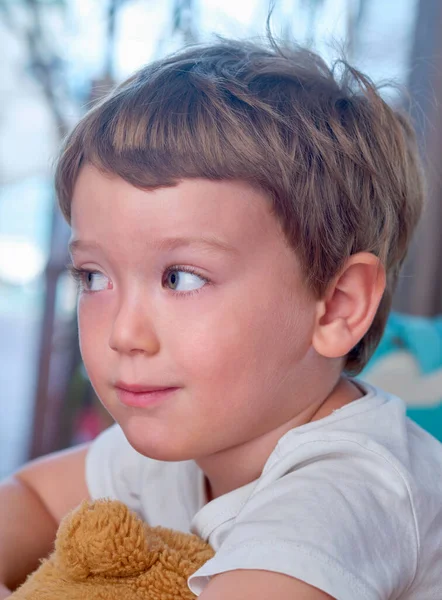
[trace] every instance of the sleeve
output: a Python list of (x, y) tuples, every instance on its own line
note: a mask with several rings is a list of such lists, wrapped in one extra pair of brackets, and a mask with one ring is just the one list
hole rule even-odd
[(239, 513), (234, 524), (220, 546), (215, 556), (189, 579), (189, 588), (199, 595), (213, 575), (237, 569), (257, 569), (282, 573), (301, 580), (327, 593), (337, 600), (380, 600), (399, 597), (411, 583), (416, 572), (418, 547), (412, 507), (407, 482), (376, 453), (360, 453), (359, 457), (347, 453), (331, 452), (286, 474), (254, 492)]
[(147, 459), (136, 451), (129, 443), (120, 427), (115, 424), (104, 431), (92, 442), (86, 457), (86, 481), (90, 496), (93, 500), (105, 497), (122, 501), (141, 516), (143, 511), (141, 498), (144, 464)]

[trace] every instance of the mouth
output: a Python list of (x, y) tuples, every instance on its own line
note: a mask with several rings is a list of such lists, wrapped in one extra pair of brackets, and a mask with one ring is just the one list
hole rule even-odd
[(171, 395), (180, 388), (174, 387), (159, 387), (145, 386), (121, 384), (117, 384), (115, 387), (118, 398), (121, 404), (130, 407), (146, 408), (146, 407), (155, 405), (162, 402), (171, 396)]

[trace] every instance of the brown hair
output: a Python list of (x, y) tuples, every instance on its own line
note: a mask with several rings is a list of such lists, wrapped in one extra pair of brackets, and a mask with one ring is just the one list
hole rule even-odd
[(399, 271), (421, 211), (423, 195), (421, 169), (412, 128), (405, 116), (398, 114), (383, 101), (375, 87), (366, 76), (341, 60), (331, 69), (315, 54), (299, 47), (271, 44), (267, 46), (245, 41), (222, 40), (210, 45), (193, 46), (141, 69), (85, 115), (66, 140), (56, 170), (56, 188), (62, 212), (69, 223), (72, 191), (81, 166), (87, 162), (104, 171), (116, 174), (135, 186), (146, 189), (175, 185), (183, 178), (203, 177), (214, 180), (244, 180), (266, 192), (289, 240), (301, 261), (308, 286), (319, 298), (350, 255), (360, 251), (372, 252), (382, 260), (387, 270), (387, 287), (371, 328), (347, 357), (345, 369), (354, 375), (363, 368), (379, 341), (384, 329)]

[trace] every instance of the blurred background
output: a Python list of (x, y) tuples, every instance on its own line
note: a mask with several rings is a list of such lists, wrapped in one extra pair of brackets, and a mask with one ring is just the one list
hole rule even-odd
[[(214, 34), (238, 37), (264, 36), (269, 0), (0, 0), (0, 223), (0, 478), (30, 458), (94, 438), (110, 422), (92, 391), (79, 356), (75, 313), (76, 289), (66, 272), (68, 229), (56, 207), (53, 189), (53, 163), (61, 140), (90, 105), (106, 91), (141, 66), (190, 42), (210, 40)], [(406, 398), (411, 416), (442, 440), (442, 223), (442, 186), (439, 174), (442, 139), (441, 96), (442, 82), (442, 1), (430, 0), (275, 0), (271, 24), (275, 36), (290, 38), (318, 50), (329, 63), (344, 49), (348, 60), (367, 73), (376, 83), (391, 79), (408, 91), (408, 95), (385, 90), (388, 102), (405, 105), (413, 116), (426, 165), (428, 184), (428, 201), (426, 211), (399, 284), (393, 311), (383, 341), (363, 376)]]

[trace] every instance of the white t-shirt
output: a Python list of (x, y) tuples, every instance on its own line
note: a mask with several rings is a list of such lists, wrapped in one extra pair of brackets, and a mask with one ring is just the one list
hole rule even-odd
[(205, 499), (203, 473), (193, 461), (161, 462), (141, 456), (128, 444), (119, 426), (113, 426), (94, 441), (87, 456), (86, 473), (91, 498), (109, 497), (121, 500), (143, 517), (148, 523), (196, 533), (211, 544), (217, 554), (188, 579), (189, 588), (198, 596), (213, 575), (237, 569), (257, 569), (279, 572), (300, 579), (340, 600), (442, 600), (442, 444), (406, 417), (404, 401), (363, 383), (367, 395), (320, 420), (292, 429), (281, 438), (266, 463), (259, 479), (208, 503)]

